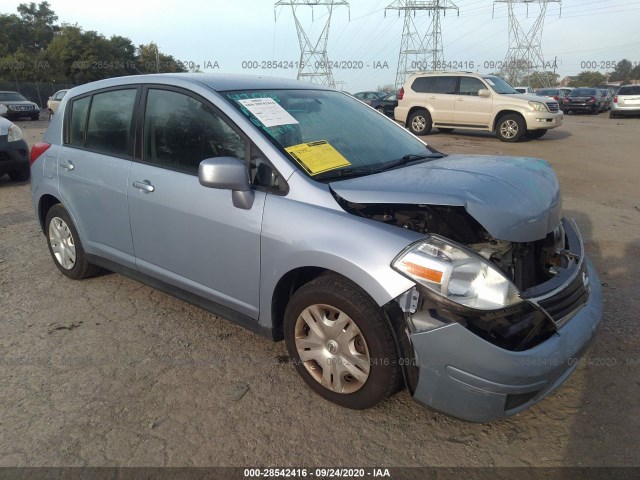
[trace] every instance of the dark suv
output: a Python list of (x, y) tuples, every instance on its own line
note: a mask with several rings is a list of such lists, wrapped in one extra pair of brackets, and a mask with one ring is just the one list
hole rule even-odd
[(4, 105), (7, 110), (4, 116), (10, 119), (14, 119), (22, 117), (29, 117), (34, 120), (39, 120), (40, 109), (37, 104), (28, 100), (18, 92), (6, 91), (0, 91), (0, 105)]

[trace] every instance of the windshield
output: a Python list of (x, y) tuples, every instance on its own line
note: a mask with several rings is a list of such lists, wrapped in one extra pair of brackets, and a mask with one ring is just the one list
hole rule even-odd
[(619, 89), (618, 94), (619, 95), (640, 95), (640, 86), (624, 86)]
[(492, 90), (499, 94), (518, 94), (519, 92), (514, 89), (514, 88), (501, 78), (493, 76), (482, 77), (488, 83)]
[(0, 92), (0, 101), (28, 101), (27, 99), (20, 94), (16, 92)]
[(334, 91), (301, 89), (303, 90), (273, 90), (221, 92), (224, 97), (256, 125), (269, 140), (285, 153), (309, 176), (319, 176), (324, 179), (343, 175), (347, 172), (363, 175), (396, 163), (399, 159), (417, 160), (433, 153), (426, 145), (401, 128), (397, 127), (379, 113), (347, 95)]

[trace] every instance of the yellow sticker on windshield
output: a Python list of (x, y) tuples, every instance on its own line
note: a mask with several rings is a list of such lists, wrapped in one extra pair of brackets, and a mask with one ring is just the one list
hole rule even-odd
[(352, 164), (337, 151), (334, 147), (324, 140), (314, 142), (295, 145), (285, 149), (310, 175), (314, 175), (339, 168), (349, 166)]

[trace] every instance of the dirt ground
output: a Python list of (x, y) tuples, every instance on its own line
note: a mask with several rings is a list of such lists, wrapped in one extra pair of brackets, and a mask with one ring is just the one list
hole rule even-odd
[[(598, 336), (574, 375), (553, 395), (527, 411), (506, 420), (488, 424), (469, 424), (420, 407), (404, 391), (374, 409), (354, 412), (326, 402), (309, 390), (288, 362), (284, 343), (273, 343), (208, 313), (115, 273), (79, 282), (66, 279), (54, 267), (33, 211), (28, 183), (14, 184), (5, 176), (0, 179), (0, 466), (370, 466), (640, 466), (640, 340), (638, 327), (640, 266), (640, 118), (611, 120), (603, 114), (596, 116), (568, 116), (564, 126), (535, 141), (506, 144), (487, 134), (432, 134), (424, 138), (445, 153), (504, 154), (545, 158), (553, 164), (563, 187), (565, 214), (576, 218), (604, 285), (605, 319)], [(18, 122), (31, 144), (42, 138), (48, 122)]]

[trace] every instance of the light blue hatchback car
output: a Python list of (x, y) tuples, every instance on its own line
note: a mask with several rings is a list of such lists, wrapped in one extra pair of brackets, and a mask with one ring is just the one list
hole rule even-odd
[(285, 340), (294, 366), (307, 384), (324, 398), (348, 408), (371, 408), (404, 386), (422, 404), (466, 420), (484, 422), (511, 415), (543, 399), (571, 374), (601, 321), (601, 292), (597, 273), (586, 255), (576, 223), (561, 216), (561, 198), (557, 178), (547, 162), (532, 158), (446, 155), (434, 150), (383, 115), (342, 92), (289, 80), (231, 75), (169, 74), (114, 78), (77, 87), (67, 92), (42, 141), (31, 150), (32, 191), (34, 206), (56, 266), (69, 279), (87, 278), (101, 267), (124, 274), (236, 322), (274, 340)]

